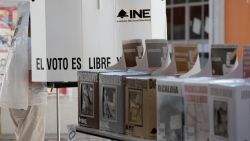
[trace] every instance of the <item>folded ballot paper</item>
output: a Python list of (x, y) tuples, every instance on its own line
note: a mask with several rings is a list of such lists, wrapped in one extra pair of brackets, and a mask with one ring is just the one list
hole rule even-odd
[(250, 47), (249, 45), (242, 47), (242, 55), (239, 60), (239, 63), (237, 63), (230, 73), (227, 74), (223, 76), (221, 77), (225, 79), (225, 78), (229, 79), (227, 78), (249, 78), (250, 76)]
[(137, 59), (141, 59), (143, 55), (144, 50), (142, 40), (140, 39), (133, 39), (129, 40), (124, 40), (122, 43), (122, 56), (117, 64), (114, 65), (107, 68), (105, 69), (112, 70), (118, 70), (127, 71), (127, 70), (137, 66), (138, 64)]
[(173, 46), (172, 44), (172, 49), (171, 62), (167, 65), (164, 67), (152, 73), (154, 75), (176, 76), (179, 76), (184, 78), (197, 73), (199, 72), (201, 68), (200, 63), (200, 59), (198, 53), (198, 46), (194, 44), (174, 44)]
[(165, 67), (167, 67), (170, 62), (169, 53), (168, 47), (167, 40), (163, 39), (146, 39), (145, 42), (145, 52), (141, 58), (137, 58), (136, 60), (137, 64), (136, 66), (131, 68), (130, 70), (139, 71), (143, 71), (147, 72), (152, 73), (158, 69)]
[(246, 81), (246, 79), (226, 79), (224, 80), (216, 80), (212, 81), (209, 85), (209, 99), (210, 129), (210, 140), (215, 141), (250, 141), (250, 133), (249, 135), (250, 127), (250, 88), (249, 81)]
[(179, 45), (176, 45), (174, 48), (174, 54), (173, 54), (175, 58), (176, 64), (177, 75), (178, 74), (183, 74), (190, 70), (194, 65), (196, 61), (198, 54), (198, 50), (196, 46)]
[(237, 47), (233, 45), (214, 45), (214, 46), (211, 51), (212, 69), (212, 75), (215, 76), (221, 76), (230, 73), (234, 66), (236, 61), (237, 55)]
[[(238, 66), (237, 55), (237, 46), (235, 45), (219, 44), (215, 44), (211, 46), (211, 48), (209, 58), (207, 63), (203, 69), (198, 73), (193, 75), (193, 77), (203, 77), (205, 76), (216, 77), (220, 78), (228, 75), (230, 76), (233, 70)], [(230, 78), (229, 76), (228, 78)]]

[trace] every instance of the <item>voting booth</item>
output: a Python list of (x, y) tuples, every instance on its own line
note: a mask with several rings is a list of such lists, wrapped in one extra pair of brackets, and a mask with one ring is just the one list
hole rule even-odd
[(116, 63), (120, 58), (122, 54), (122, 40), (125, 40), (138, 38), (146, 39), (157, 38), (166, 39), (166, 31), (165, 0), (81, 0), (35, 0), (31, 2), (31, 24), (32, 36), (31, 40), (32, 44), (32, 80), (40, 82), (68, 82), (77, 81), (77, 71), (84, 70), (95, 70), (104, 69)]

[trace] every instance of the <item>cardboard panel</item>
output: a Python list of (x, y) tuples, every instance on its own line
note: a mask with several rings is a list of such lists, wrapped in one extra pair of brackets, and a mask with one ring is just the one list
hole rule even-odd
[(37, 0), (31, 2), (31, 33), (32, 55), (32, 81), (41, 81), (45, 82), (60, 81), (66, 82), (71, 81), (77, 81), (77, 71), (83, 69), (83, 59), (82, 36), (82, 1), (80, 0), (68, 1), (70, 0), (47, 0), (41, 1)]

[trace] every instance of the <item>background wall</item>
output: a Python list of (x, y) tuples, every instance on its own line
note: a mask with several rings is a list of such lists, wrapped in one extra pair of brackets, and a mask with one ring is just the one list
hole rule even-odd
[(225, 43), (231, 43), (241, 45), (250, 44), (250, 0), (225, 0)]

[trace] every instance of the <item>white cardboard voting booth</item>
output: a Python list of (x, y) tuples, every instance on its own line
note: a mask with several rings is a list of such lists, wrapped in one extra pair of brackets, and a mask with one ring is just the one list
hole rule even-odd
[(82, 33), (82, 13), (81, 0), (76, 0), (72, 1), (68, 0), (36, 0), (31, 2), (31, 29), (32, 59), (32, 77), (33, 81), (76, 81), (76, 72), (81, 69), (83, 64)]
[(77, 81), (77, 71), (82, 70), (94, 70), (103, 69), (116, 63), (122, 53), (122, 40), (135, 39), (135, 38), (146, 39), (157, 38), (166, 39), (166, 33), (165, 0), (35, 0), (31, 2), (32, 56), (32, 77), (33, 81), (52, 82), (60, 82)]

